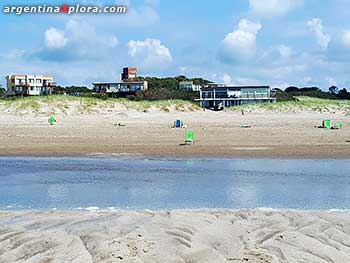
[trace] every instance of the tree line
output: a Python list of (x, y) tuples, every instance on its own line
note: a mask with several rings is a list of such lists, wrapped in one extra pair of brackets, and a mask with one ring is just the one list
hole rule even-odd
[(306, 87), (300, 88), (293, 86), (289, 86), (291, 87), (287, 87), (284, 91), (280, 90), (277, 90), (277, 100), (283, 101), (284, 100), (293, 100), (295, 96), (306, 96), (319, 98), (326, 99), (338, 99), (349, 100), (350, 98), (350, 92), (348, 92), (346, 88), (344, 88), (340, 90), (335, 86), (333, 86), (329, 87), (328, 91), (324, 91), (322, 90), (318, 87)]
[[(126, 97), (131, 100), (157, 100), (174, 99), (189, 100), (193, 101), (194, 99), (199, 97), (198, 92), (188, 91), (179, 89), (179, 82), (184, 81), (192, 81), (196, 85), (202, 85), (207, 84), (211, 81), (200, 78), (187, 78), (186, 76), (180, 75), (181, 76), (173, 77), (160, 78), (154, 77), (139, 77), (135, 80), (140, 81), (148, 81), (148, 89), (143, 91), (137, 91), (135, 95), (127, 95)], [(84, 86), (72, 86), (66, 87), (58, 86), (53, 88), (53, 94), (64, 94), (80, 96), (90, 96), (102, 98), (107, 98), (107, 93), (106, 95), (100, 94), (94, 94), (94, 91)]]
[[(194, 99), (199, 97), (198, 92), (179, 90), (179, 82), (184, 81), (191, 81), (196, 85), (203, 85), (211, 83), (211, 81), (201, 78), (188, 78), (183, 75), (163, 78), (151, 77), (138, 77), (137, 80), (142, 81), (148, 81), (148, 89), (143, 91), (136, 92), (136, 94), (127, 96), (128, 99), (133, 100), (153, 100), (176, 99), (189, 100), (193, 101)], [(280, 89), (276, 89), (276, 96), (278, 101), (295, 100), (295, 96), (306, 96), (327, 99), (339, 99), (350, 100), (350, 92), (345, 88), (339, 89), (335, 86), (329, 87), (328, 91), (324, 91), (317, 87), (304, 87), (300, 88), (295, 86), (289, 86), (284, 90)], [(53, 88), (53, 94), (64, 94), (78, 96), (92, 96), (104, 98), (107, 98), (107, 95), (99, 94), (95, 94), (93, 90), (85, 86), (58, 86)], [(6, 89), (0, 86), (0, 97), (6, 97)]]

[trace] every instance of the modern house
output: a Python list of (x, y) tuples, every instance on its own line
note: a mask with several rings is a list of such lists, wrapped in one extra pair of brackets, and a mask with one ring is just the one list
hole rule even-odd
[(29, 96), (48, 95), (52, 94), (53, 89), (57, 84), (53, 81), (53, 77), (48, 75), (22, 75), (17, 74), (17, 75), (6, 75), (7, 87), (7, 96)]
[(276, 99), (273, 95), (269, 86), (229, 86), (217, 84), (211, 84), (202, 87), (200, 91), (200, 99), (198, 99), (202, 108), (210, 108), (215, 109), (219, 107), (228, 107), (241, 105), (246, 104), (267, 103), (271, 103), (276, 102)]
[(179, 89), (184, 90), (190, 91), (194, 91), (196, 92), (200, 91), (201, 85), (196, 85), (192, 82), (194, 81), (183, 81), (179, 82)]
[(134, 94), (140, 90), (145, 90), (149, 87), (147, 81), (137, 81), (137, 68), (128, 67), (123, 69), (123, 73), (122, 71), (121, 78), (122, 82), (96, 82), (92, 83), (94, 91), (98, 93), (108, 94), (123, 97)]

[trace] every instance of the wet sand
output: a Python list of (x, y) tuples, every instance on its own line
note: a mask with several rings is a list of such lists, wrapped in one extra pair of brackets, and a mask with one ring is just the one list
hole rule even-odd
[[(136, 155), (174, 156), (252, 157), (293, 158), (350, 158), (350, 117), (339, 113), (246, 113), (243, 117), (240, 113), (203, 111), (189, 112), (171, 112), (167, 113), (154, 110), (146, 113), (133, 110), (116, 110), (90, 114), (72, 114), (55, 116), (57, 120), (56, 125), (50, 126), (45, 115), (36, 116), (29, 114), (21, 116), (4, 113), (0, 114), (0, 156), (9, 156), (27, 155), (34, 156), (70, 156), (131, 154)], [(345, 123), (345, 127), (339, 130), (328, 130), (316, 128), (326, 117), (334, 121), (341, 121)], [(183, 145), (186, 129), (192, 129), (195, 133), (195, 145)], [(184, 129), (170, 128), (176, 118), (180, 118), (188, 128)], [(242, 124), (251, 126), (251, 128), (239, 128)]]
[(341, 263), (350, 262), (350, 214), (346, 212), (277, 211), (261, 210), (242, 211), (224, 210), (175, 210), (173, 211), (84, 211), (8, 212), (4, 211), (0, 212), (0, 262), (153, 262), (290, 262), (328, 262)]

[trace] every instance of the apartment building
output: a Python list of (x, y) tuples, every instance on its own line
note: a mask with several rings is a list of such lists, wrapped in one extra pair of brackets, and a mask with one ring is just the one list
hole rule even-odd
[(48, 95), (52, 94), (53, 87), (57, 84), (53, 81), (53, 77), (48, 75), (31, 75), (18, 74), (14, 75), (6, 75), (7, 87), (6, 85), (7, 91), (7, 96), (31, 96)]

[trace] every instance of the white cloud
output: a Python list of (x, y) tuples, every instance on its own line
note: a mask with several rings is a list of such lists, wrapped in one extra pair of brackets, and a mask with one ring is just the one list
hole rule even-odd
[(334, 78), (330, 77), (326, 77), (325, 79), (328, 83), (329, 88), (330, 87), (333, 86), (337, 86), (337, 82)]
[(289, 47), (284, 45), (280, 45), (278, 48), (278, 50), (280, 54), (281, 57), (284, 58), (290, 58), (292, 54), (292, 49)]
[(166, 46), (162, 45), (160, 40), (156, 39), (146, 39), (143, 41), (135, 41), (133, 40), (129, 41), (127, 45), (128, 49), (128, 53), (133, 60), (139, 65), (146, 70), (151, 70), (160, 69), (168, 65), (172, 62), (172, 58), (171, 54), (169, 50)]
[(68, 40), (65, 36), (65, 35), (64, 31), (57, 29), (53, 27), (51, 27), (45, 31), (45, 46), (50, 49), (57, 49), (62, 48), (67, 45)]
[(226, 84), (231, 84), (232, 81), (231, 76), (226, 73), (225, 72), (222, 79), (225, 85)]
[(220, 52), (220, 58), (225, 62), (230, 62), (242, 60), (248, 60), (255, 56), (256, 50), (256, 36), (258, 32), (263, 26), (259, 23), (255, 23), (245, 19), (241, 19), (236, 30), (230, 33), (228, 33), (222, 42), (222, 46)]
[(350, 30), (347, 30), (343, 32), (342, 37), (342, 42), (344, 47), (349, 48), (350, 48)]
[(249, 4), (252, 11), (256, 15), (265, 17), (270, 18), (277, 16), (282, 16), (286, 14), (290, 11), (302, 5), (303, 4), (303, 0), (249, 0)]
[(313, 19), (308, 21), (307, 24), (312, 32), (316, 35), (318, 45), (319, 45), (322, 50), (326, 50), (328, 47), (329, 43), (331, 40), (330, 34), (324, 33), (323, 23), (322, 25), (322, 20), (318, 18), (313, 18)]
[(45, 31), (45, 48), (33, 52), (31, 56), (37, 57), (42, 60), (62, 61), (73, 60), (86, 60), (95, 59), (93, 60), (109, 57), (115, 50), (115, 48), (118, 44), (118, 38), (112, 34), (97, 34), (94, 26), (80, 19), (69, 19), (67, 22), (64, 30), (61, 30), (51, 27)]

